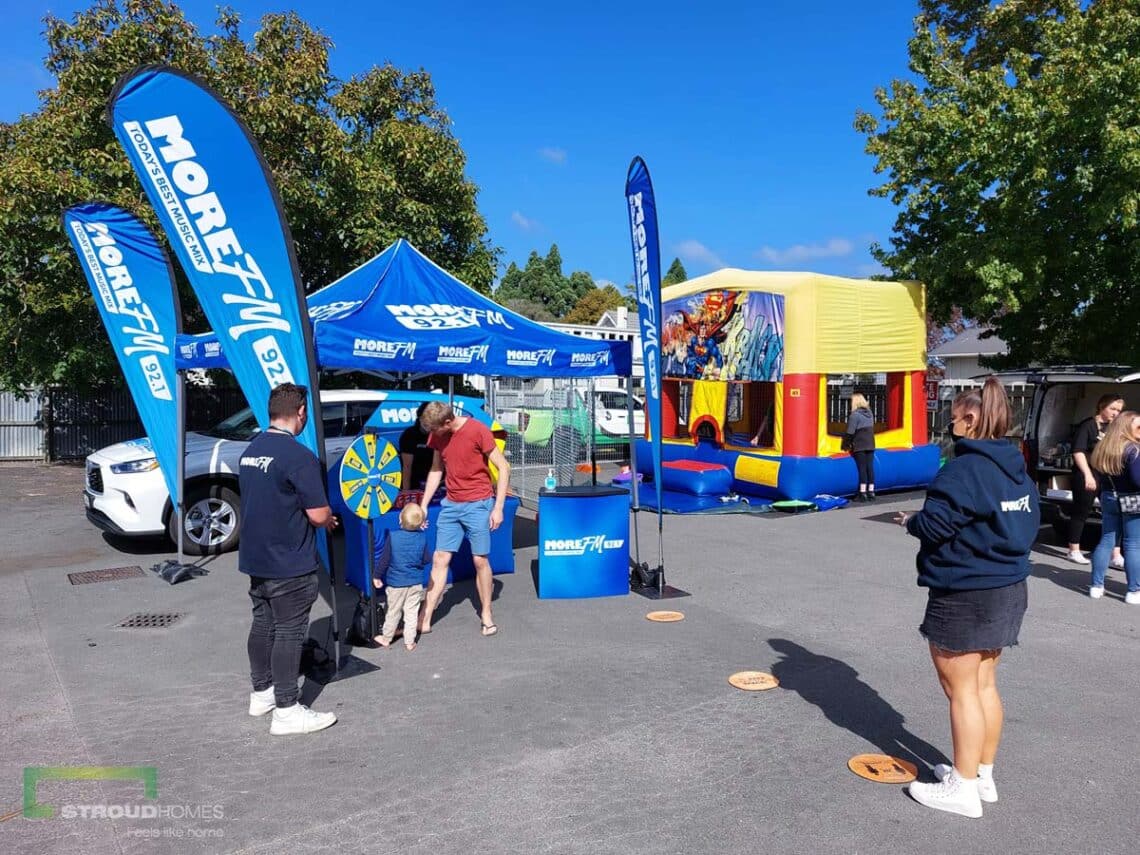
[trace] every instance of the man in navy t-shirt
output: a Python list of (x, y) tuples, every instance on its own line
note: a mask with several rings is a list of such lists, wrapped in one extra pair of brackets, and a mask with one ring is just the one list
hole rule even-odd
[(273, 389), (268, 400), (270, 428), (254, 437), (240, 460), (239, 479), (242, 507), (238, 570), (249, 575), (253, 618), (248, 644), (252, 684), (249, 712), (254, 717), (272, 712), (271, 735), (309, 733), (327, 728), (337, 721), (334, 713), (316, 713), (298, 702), (297, 680), (302, 644), (308, 628), (309, 613), (318, 595), (316, 528), (331, 530), (338, 524), (328, 504), (323, 467), (315, 455), (296, 440), (308, 419), (307, 388), (287, 382)]

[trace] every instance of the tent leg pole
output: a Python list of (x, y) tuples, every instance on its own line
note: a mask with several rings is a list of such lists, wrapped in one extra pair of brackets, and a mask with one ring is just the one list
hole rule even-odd
[(636, 461), (636, 443), (632, 391), (632, 381), (627, 386), (627, 419), (629, 442), (629, 447), (632, 505), (634, 540), (634, 562), (640, 565), (640, 554), (638, 520), (639, 502), (639, 490)]
[(177, 525), (178, 535), (177, 540), (178, 564), (184, 563), (184, 507), (185, 485), (185, 371), (178, 371), (178, 380), (176, 390), (176, 417), (178, 424), (178, 447), (177, 486), (178, 494), (175, 498), (175, 512), (177, 516)]

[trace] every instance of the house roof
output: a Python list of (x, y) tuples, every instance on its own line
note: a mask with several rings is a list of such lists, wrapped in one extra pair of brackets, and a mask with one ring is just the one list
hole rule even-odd
[(604, 312), (596, 325), (637, 331), (639, 322), (637, 311), (631, 311), (627, 309), (625, 313), (625, 322), (623, 326), (619, 321), (619, 310), (615, 309), (611, 309)]
[(992, 328), (985, 326), (977, 326), (965, 330), (952, 339), (940, 345), (930, 352), (929, 356), (941, 358), (960, 356), (994, 356), (1006, 353), (1008, 348), (1005, 342), (995, 335), (985, 338), (980, 337)]

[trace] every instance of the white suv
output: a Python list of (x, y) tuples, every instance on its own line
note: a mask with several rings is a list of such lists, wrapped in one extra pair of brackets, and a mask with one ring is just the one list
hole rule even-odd
[[(191, 554), (211, 554), (232, 550), (238, 542), (241, 512), (238, 491), (239, 460), (250, 439), (259, 429), (254, 415), (248, 407), (207, 431), (186, 434), (184, 549)], [(108, 446), (87, 457), (84, 499), (88, 520), (103, 531), (122, 537), (156, 537), (164, 535), (177, 540), (177, 518), (149, 439), (145, 438)], [(321, 390), (326, 462), (332, 467), (378, 409), (377, 424), (385, 431), (398, 432), (413, 423), (417, 406), (424, 400), (448, 400), (446, 395), (421, 391)], [(490, 424), (479, 399), (455, 397), (455, 408)]]

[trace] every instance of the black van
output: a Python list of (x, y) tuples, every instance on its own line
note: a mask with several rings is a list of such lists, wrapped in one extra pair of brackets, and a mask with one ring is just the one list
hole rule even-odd
[[(1130, 366), (1116, 365), (1076, 365), (1001, 372), (996, 375), (1005, 384), (1021, 382), (1034, 387), (1032, 400), (1027, 410), (1023, 430), (1022, 448), (1029, 473), (1037, 482), (1040, 495), (1043, 521), (1050, 522), (1062, 542), (1068, 538), (1067, 528), (1072, 500), (1071, 481), (1072, 458), (1071, 443), (1076, 425), (1093, 414), (1097, 400), (1104, 394), (1119, 394), (1124, 400), (1126, 409), (1140, 409), (1140, 370)], [(1087, 535), (1082, 540), (1095, 542), (1100, 532), (1086, 529)], [(1089, 519), (1099, 524), (1099, 510)]]

